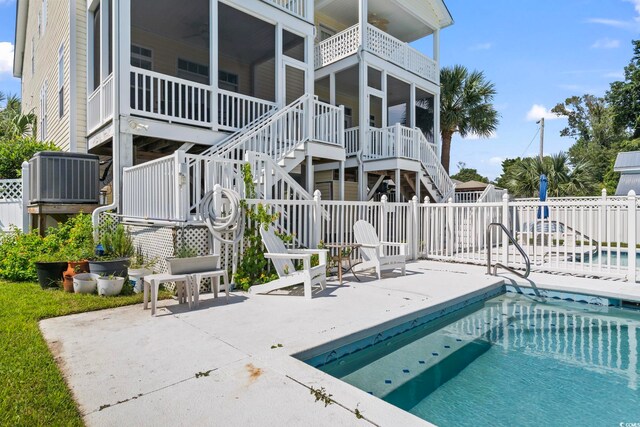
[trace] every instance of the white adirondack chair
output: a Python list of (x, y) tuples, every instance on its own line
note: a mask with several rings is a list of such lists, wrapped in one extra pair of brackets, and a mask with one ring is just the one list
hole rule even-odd
[[(271, 259), (279, 277), (280, 278), (265, 284), (252, 286), (249, 292), (253, 294), (265, 294), (280, 289), (303, 283), (304, 285), (304, 296), (308, 299), (312, 299), (312, 287), (318, 285), (325, 290), (326, 280), (326, 250), (317, 249), (297, 250), (287, 249), (282, 241), (275, 233), (272, 226), (268, 230), (261, 226), (260, 231), (263, 242), (268, 252), (264, 254), (265, 258)], [(315, 254), (319, 255), (319, 265), (315, 267), (311, 267), (311, 257)], [(303, 261), (303, 269), (297, 271), (292, 261), (296, 259)]]
[[(362, 245), (360, 248), (360, 253), (364, 261), (356, 266), (358, 271), (375, 268), (379, 280), (381, 277), (381, 272), (397, 269), (401, 269), (402, 276), (406, 274), (406, 243), (399, 243), (385, 242), (380, 240), (373, 226), (369, 223), (363, 220), (359, 220), (354, 225), (354, 233), (356, 242)], [(385, 247), (399, 247), (399, 255), (387, 255)]]

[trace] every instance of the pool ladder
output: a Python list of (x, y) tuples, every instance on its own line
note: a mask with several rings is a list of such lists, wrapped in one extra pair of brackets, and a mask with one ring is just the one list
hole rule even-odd
[[(522, 247), (515, 239), (511, 232), (501, 223), (496, 222), (488, 224), (486, 232), (487, 250), (487, 274), (496, 276), (498, 267), (502, 268), (522, 278), (527, 278), (530, 273), (530, 259)], [(525, 261), (526, 269), (524, 274), (507, 265), (497, 262), (493, 267), (493, 273), (491, 267), (491, 254), (492, 250), (491, 245), (491, 229), (494, 227), (498, 227), (503, 231), (521, 255)], [(508, 247), (504, 249), (508, 251)]]

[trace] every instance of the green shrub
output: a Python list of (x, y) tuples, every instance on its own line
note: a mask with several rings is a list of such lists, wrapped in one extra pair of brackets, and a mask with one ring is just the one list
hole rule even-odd
[(31, 137), (15, 137), (17, 138), (4, 139), (0, 140), (0, 179), (15, 179), (21, 177), (22, 167), (22, 163), (29, 160), (36, 153), (42, 151), (59, 151), (59, 148), (54, 144), (50, 142), (40, 142)]

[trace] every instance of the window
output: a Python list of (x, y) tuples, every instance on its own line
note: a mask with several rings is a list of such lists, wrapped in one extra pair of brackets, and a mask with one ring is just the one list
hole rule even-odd
[(177, 68), (178, 72), (178, 77), (197, 82), (204, 84), (209, 84), (209, 66), (200, 64), (184, 59), (178, 58), (178, 64)]
[(91, 50), (91, 59), (92, 73), (91, 71), (92, 83), (91, 88), (93, 93), (101, 84), (101, 30), (100, 19), (101, 13), (100, 6), (98, 5), (93, 13), (91, 39), (92, 43)]
[(38, 36), (41, 36), (42, 34), (42, 11), (39, 11), (37, 17)]
[(222, 89), (234, 92), (238, 92), (239, 89), (238, 76), (234, 74), (224, 71), (219, 71), (218, 84), (219, 88)]
[(59, 117), (62, 117), (64, 114), (64, 45), (61, 45), (59, 50), (58, 61), (58, 101)]
[(47, 23), (48, 5), (48, 0), (42, 0), (41, 15), (42, 13), (41, 24), (41, 31), (43, 35), (46, 30)]
[(319, 40), (322, 41), (327, 39), (331, 37), (336, 34), (336, 31), (325, 26), (321, 24), (319, 26)]
[(153, 63), (152, 60), (152, 51), (146, 48), (131, 44), (131, 65), (140, 68), (148, 70), (152, 70)]
[(47, 137), (47, 122), (48, 118), (47, 107), (47, 83), (46, 80), (41, 89), (40, 94), (40, 137), (42, 141), (45, 141)]
[(349, 129), (353, 126), (353, 122), (352, 111), (351, 107), (345, 107), (344, 110), (344, 125), (345, 129)]
[(32, 37), (31, 44), (31, 74), (34, 75), (35, 73), (35, 39), (36, 38)]

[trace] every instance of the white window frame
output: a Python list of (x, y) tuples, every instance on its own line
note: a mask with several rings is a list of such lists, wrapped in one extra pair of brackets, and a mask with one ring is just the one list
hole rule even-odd
[[(318, 27), (318, 41), (322, 41), (327, 39), (337, 34), (337, 31), (326, 25), (319, 22)], [(329, 35), (328, 37), (324, 38), (323, 37), (322, 38), (323, 32)]]
[(42, 30), (41, 34), (44, 34), (46, 30), (47, 25), (48, 5), (48, 0), (42, 0), (41, 10), (42, 18), (41, 24), (42, 28)]
[(41, 141), (46, 141), (47, 135), (48, 114), (47, 111), (47, 82), (45, 81), (41, 89), (40, 94), (40, 131)]
[(32, 37), (31, 44), (31, 69), (32, 77), (35, 73), (35, 37)]
[[(183, 58), (179, 57), (178, 56), (176, 64), (176, 73), (177, 77), (193, 81), (204, 84), (209, 80), (209, 76), (210, 72), (208, 64), (203, 64)], [(195, 65), (198, 67), (204, 67), (206, 70), (206, 74), (195, 73), (187, 69), (187, 70), (180, 67), (180, 61)]]
[(64, 44), (61, 44), (58, 53), (58, 113), (60, 118), (64, 116), (64, 54)]
[[(239, 92), (240, 80), (238, 74), (223, 70), (219, 69), (217, 78), (218, 82), (218, 87), (221, 89), (237, 93)], [(223, 73), (229, 76), (235, 76), (236, 80), (235, 84), (221, 79), (220, 77)], [(226, 85), (228, 87), (222, 87)]]
[[(144, 69), (151, 71), (153, 70), (153, 63), (154, 53), (153, 49), (137, 44), (131, 43), (131, 56), (130, 60), (135, 59), (141, 62), (149, 62), (149, 68), (139, 67), (136, 64), (136, 67)], [(134, 47), (140, 50), (144, 49), (149, 51), (151, 55), (149, 56), (143, 55), (139, 53), (134, 52)]]

